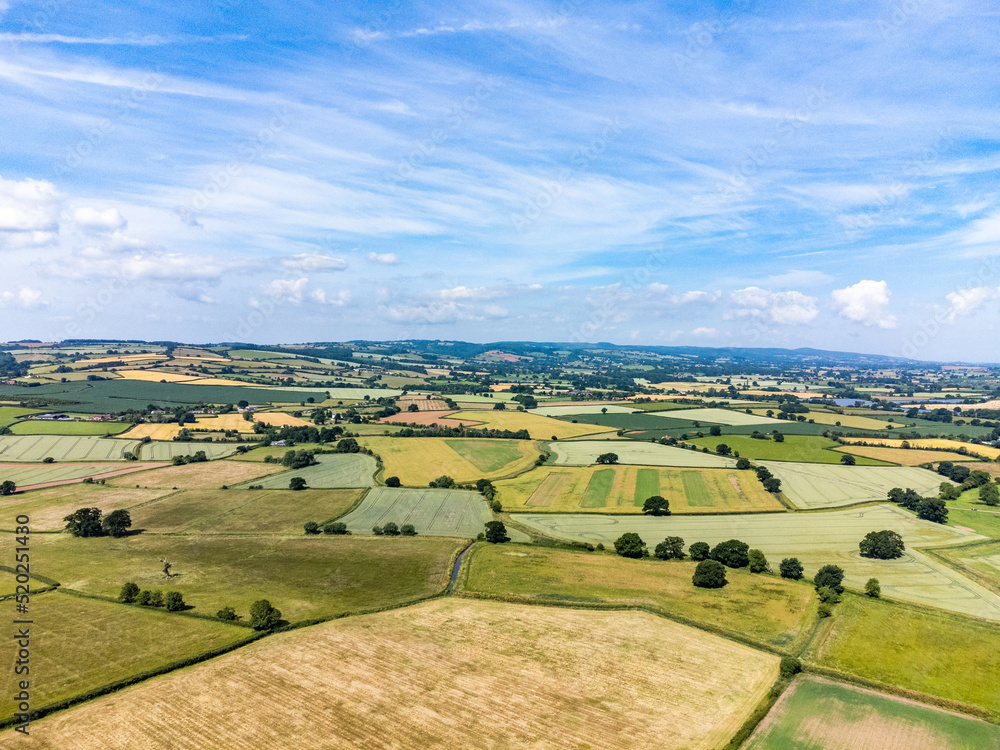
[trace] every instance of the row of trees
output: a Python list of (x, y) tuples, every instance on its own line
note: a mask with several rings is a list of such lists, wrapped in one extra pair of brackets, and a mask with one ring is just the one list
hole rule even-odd
[(924, 498), (911, 488), (893, 488), (887, 494), (888, 499), (904, 508), (916, 512), (918, 518), (942, 524), (946, 523), (948, 515), (948, 509), (943, 498)]
[(151, 589), (142, 590), (134, 581), (123, 584), (118, 597), (118, 601), (127, 604), (135, 603), (141, 606), (156, 607), (164, 607), (168, 611), (184, 611), (187, 607), (181, 593), (177, 591), (168, 591), (165, 596), (160, 589)]
[(98, 508), (82, 508), (67, 516), (63, 520), (67, 522), (65, 529), (77, 537), (98, 537), (103, 536), (122, 537), (127, 535), (132, 523), (128, 510), (115, 510), (102, 519), (102, 511)]

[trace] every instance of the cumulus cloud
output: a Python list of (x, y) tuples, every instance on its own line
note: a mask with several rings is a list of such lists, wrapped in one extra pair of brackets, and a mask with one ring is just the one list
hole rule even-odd
[(27, 287), (21, 287), (17, 292), (7, 291), (0, 293), (0, 308), (6, 307), (14, 305), (27, 309), (37, 307), (43, 304), (41, 290), (32, 289)]
[(282, 260), (281, 263), (284, 267), (302, 272), (331, 271), (338, 271), (346, 269), (347, 263), (342, 259), (320, 254), (312, 253), (302, 253)]
[(59, 215), (62, 198), (52, 183), (42, 180), (26, 179), (22, 181), (5, 180), (0, 176), (0, 243), (12, 247), (41, 247), (52, 243), (57, 239), (59, 228)]
[(647, 290), (651, 292), (655, 295), (655, 300), (659, 302), (667, 302), (674, 305), (683, 305), (693, 303), (704, 303), (717, 301), (721, 296), (721, 292), (708, 292), (695, 290), (677, 293), (671, 291), (671, 287), (668, 285), (654, 282), (647, 285)]
[(302, 278), (295, 280), (288, 280), (276, 279), (270, 282), (264, 289), (264, 294), (274, 298), (281, 302), (297, 305), (301, 304), (308, 282), (308, 278)]
[(326, 292), (321, 289), (316, 289), (310, 295), (312, 300), (320, 304), (335, 306), (343, 306), (349, 303), (352, 298), (350, 290), (342, 290), (338, 292), (333, 297), (328, 297)]
[(840, 315), (849, 320), (868, 326), (876, 326), (887, 329), (896, 328), (896, 317), (888, 312), (891, 293), (885, 281), (863, 280), (856, 284), (832, 292), (832, 297)]
[(715, 337), (718, 333), (717, 329), (710, 327), (699, 327), (692, 330), (691, 333), (693, 336), (708, 337)]
[(986, 302), (990, 300), (1000, 298), (1000, 288), (984, 287), (976, 287), (947, 294), (946, 298), (950, 304), (950, 308), (948, 312), (948, 322), (954, 322), (957, 316), (970, 314)]
[(734, 306), (731, 315), (737, 317), (753, 317), (780, 324), (795, 325), (810, 323), (818, 316), (817, 299), (796, 291), (772, 292), (753, 285), (730, 293), (729, 297)]
[(380, 254), (373, 252), (369, 252), (368, 259), (373, 262), (388, 265), (392, 265), (398, 263), (398, 257), (393, 253), (388, 253)]
[(127, 228), (127, 222), (117, 209), (111, 208), (100, 210), (89, 207), (82, 207), (74, 210), (72, 216), (74, 224), (83, 231), (90, 233), (107, 233), (119, 231)]

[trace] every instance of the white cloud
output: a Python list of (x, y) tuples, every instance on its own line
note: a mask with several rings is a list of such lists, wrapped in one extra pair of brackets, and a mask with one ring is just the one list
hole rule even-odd
[(347, 304), (351, 301), (352, 297), (350, 290), (342, 290), (332, 297), (328, 297), (325, 291), (321, 289), (317, 289), (312, 292), (310, 296), (316, 303), (334, 306), (343, 306)]
[(378, 254), (378, 253), (372, 252), (368, 254), (368, 259), (373, 262), (388, 265), (392, 265), (398, 263), (398, 257), (393, 253)]
[(654, 282), (647, 285), (647, 289), (655, 295), (657, 294), (656, 301), (661, 302), (665, 301), (675, 305), (681, 305), (699, 302), (712, 302), (718, 300), (721, 296), (721, 292), (716, 291), (712, 293), (695, 290), (678, 293), (673, 293), (669, 285)]
[(1000, 212), (995, 212), (990, 215), (974, 221), (968, 229), (964, 231), (964, 242), (968, 244), (989, 244), (1000, 242)]
[(970, 314), (986, 302), (990, 300), (1000, 298), (1000, 288), (984, 287), (977, 287), (947, 294), (946, 298), (950, 304), (950, 309), (948, 313), (948, 322), (954, 322), (957, 316)]
[(459, 305), (453, 301), (447, 303), (443, 302), (433, 303), (426, 305), (402, 305), (384, 308), (384, 312), (391, 320), (410, 323), (436, 324), (452, 322), (458, 319), (460, 312)]
[(264, 289), (264, 294), (275, 298), (280, 301), (295, 305), (301, 304), (306, 287), (308, 284), (308, 278), (301, 278), (296, 280), (287, 280), (277, 279), (270, 282)]
[(706, 337), (714, 337), (718, 335), (717, 329), (710, 327), (699, 327), (691, 330), (691, 335), (695, 336)]
[(82, 231), (93, 233), (104, 233), (120, 231), (127, 228), (127, 222), (118, 210), (114, 208), (109, 208), (102, 211), (88, 207), (82, 207), (74, 210), (72, 215), (73, 221)]
[(26, 179), (20, 182), (0, 178), (0, 243), (16, 247), (34, 247), (48, 245), (56, 240), (59, 228), (59, 209), (62, 198), (52, 183), (42, 180)]
[(774, 323), (791, 325), (806, 324), (814, 320), (818, 314), (817, 299), (806, 295), (798, 291), (772, 292), (753, 285), (730, 293), (730, 299), (736, 307), (731, 314), (736, 317), (752, 317), (764, 319)]
[(281, 261), (282, 265), (287, 268), (303, 272), (309, 272), (333, 270), (337, 271), (346, 269), (347, 263), (342, 259), (315, 253), (301, 253)]
[(33, 308), (45, 304), (42, 299), (42, 291), (25, 287), (21, 287), (16, 293), (9, 291), (0, 292), (0, 307), (6, 307), (13, 304), (26, 309)]
[(896, 317), (888, 312), (891, 293), (885, 281), (863, 280), (854, 285), (832, 292), (832, 297), (840, 315), (849, 320), (868, 326), (876, 326), (887, 329), (896, 328)]

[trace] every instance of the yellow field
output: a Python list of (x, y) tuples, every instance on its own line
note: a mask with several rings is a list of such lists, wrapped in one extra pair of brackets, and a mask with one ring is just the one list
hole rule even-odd
[(397, 406), (405, 413), (409, 411), (408, 407), (412, 404), (416, 404), (420, 411), (446, 411), (450, 409), (444, 400), (436, 398), (428, 398), (425, 396), (405, 396), (397, 398)]
[(845, 446), (834, 449), (838, 451), (899, 464), (903, 466), (915, 466), (942, 461), (958, 461), (962, 462), (975, 461), (973, 457), (952, 452), (882, 447), (876, 446)]
[[(220, 431), (235, 430), (239, 432), (253, 433), (253, 422), (244, 421), (242, 414), (233, 413), (214, 416), (198, 416), (194, 425), (185, 425), (189, 429)], [(180, 432), (181, 427), (175, 423), (144, 423), (133, 427), (118, 437), (133, 439), (140, 439), (144, 437), (149, 437), (153, 440), (170, 441)], [(295, 420), (297, 419), (285, 414), (275, 413), (276, 417), (273, 421), (279, 426), (284, 426), (282, 419)], [(297, 420), (288, 424), (308, 424), (301, 420)]]
[(134, 487), (137, 483), (143, 487), (179, 489), (220, 489), (223, 485), (232, 486), (282, 471), (283, 467), (279, 464), (270, 464), (232, 461), (224, 460), (174, 466), (168, 466), (150, 471), (126, 475), (109, 479), (107, 483)]
[[(963, 447), (970, 453), (974, 453), (992, 460), (1000, 457), (1000, 449), (987, 446), (953, 440), (924, 438), (906, 441), (913, 448), (926, 448), (943, 449), (957, 451)], [(869, 444), (894, 448), (899, 448), (903, 441), (899, 439), (843, 438), (844, 443), (854, 444), (865, 442)], [(948, 460), (943, 457), (935, 460)]]
[[(830, 412), (817, 411), (813, 410), (805, 414), (806, 420), (813, 420), (816, 424), (833, 425), (839, 424), (844, 427), (857, 429), (880, 430), (885, 430), (892, 426), (892, 423), (861, 416), (843, 415)], [(764, 416), (768, 409), (753, 409), (753, 413)]]
[(169, 383), (176, 382), (182, 382), (192, 380), (191, 376), (164, 371), (150, 370), (118, 370), (117, 374), (124, 379), (152, 382), (159, 382), (162, 380)]
[(145, 423), (136, 425), (117, 437), (136, 440), (148, 437), (153, 440), (166, 441), (171, 441), (179, 432), (181, 428), (175, 423), (156, 424), (154, 423)]
[(135, 355), (113, 356), (109, 356), (98, 358), (85, 358), (75, 361), (74, 364), (98, 364), (110, 362), (131, 362), (153, 360), (163, 360), (168, 358), (163, 354), (133, 354)]
[(89, 750), (145, 747), (316, 748), (647, 748), (713, 750), (725, 744), (777, 678), (779, 658), (646, 613), (585, 611), (447, 598), (388, 612), (343, 619), (273, 636), (197, 666), (178, 671), (32, 723), (30, 738), (14, 738), (12, 729), (0, 735), (0, 743), (38, 748)]
[(547, 440), (554, 436), (559, 439), (608, 431), (607, 427), (589, 424), (568, 422), (526, 412), (490, 410), (486, 411), (464, 411), (451, 415), (451, 418), (474, 420), (484, 423), (483, 427), (515, 431), (527, 429), (532, 439)]
[(300, 418), (281, 412), (254, 412), (255, 420), (263, 424), (274, 427), (297, 426), (312, 426), (312, 423)]
[(217, 430), (221, 431), (234, 430), (240, 432), (253, 432), (253, 422), (245, 420), (242, 414), (233, 411), (233, 413), (223, 414), (212, 416), (198, 416), (196, 421), (199, 429)]
[(648, 496), (659, 495), (668, 500), (671, 512), (684, 514), (762, 511), (780, 511), (785, 508), (773, 495), (765, 490), (752, 472), (724, 469), (692, 469), (632, 466), (606, 466), (572, 467), (543, 466), (517, 477), (496, 483), (499, 499), (506, 510), (563, 512), (642, 513), (642, 504)]
[(358, 441), (382, 458), (385, 476), (397, 476), (406, 486), (425, 486), (432, 480), (444, 475), (450, 476), (457, 482), (470, 482), (482, 477), (490, 479), (528, 470), (533, 465), (540, 452), (540, 446), (533, 441), (470, 439), (363, 437)]

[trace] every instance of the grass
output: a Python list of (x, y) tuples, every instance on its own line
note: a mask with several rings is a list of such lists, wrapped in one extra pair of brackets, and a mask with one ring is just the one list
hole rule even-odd
[(848, 596), (837, 606), (829, 634), (812, 645), (807, 656), (809, 661), (850, 674), (980, 708), (990, 713), (994, 719), (1000, 718), (1000, 692), (996, 687), (1000, 682), (1000, 631), (995, 624), (980, 622), (943, 613), (922, 610), (883, 600), (872, 600), (858, 596)]
[[(598, 424), (575, 423), (527, 412), (510, 411), (478, 410), (476, 411), (461, 411), (450, 416), (454, 419), (473, 420), (484, 423), (474, 428), (482, 429), (486, 428), (517, 431), (525, 428), (533, 439), (547, 440), (554, 436), (559, 439), (597, 433), (605, 431)], [(586, 415), (587, 419), (593, 415)]]
[[(741, 455), (752, 460), (772, 460), (816, 463), (839, 464), (843, 454), (833, 450), (841, 445), (833, 440), (819, 436), (799, 435), (784, 435), (784, 442), (775, 442), (770, 439), (755, 439), (745, 435), (736, 435), (726, 434), (719, 437), (690, 438), (690, 443), (713, 450), (722, 442)], [(858, 465), (888, 465), (883, 462), (859, 456), (856, 460)]]
[(849, 445), (836, 449), (840, 452), (906, 466), (917, 466), (927, 463), (935, 463), (941, 461), (963, 462), (976, 461), (973, 457), (952, 452), (921, 449), (909, 449), (872, 446)]
[[(752, 515), (676, 515), (661, 517), (592, 514), (517, 513), (513, 518), (526, 527), (567, 541), (602, 543), (609, 548), (624, 532), (637, 532), (651, 549), (668, 535), (680, 536), (687, 545), (700, 540), (712, 545), (735, 537), (762, 551), (774, 568), (785, 557), (797, 557), (802, 563), (809, 578), (826, 563), (840, 566), (845, 572), (845, 586), (860, 591), (870, 577), (879, 578), (885, 596), (1000, 621), (1000, 596), (919, 551), (921, 547), (952, 545), (981, 539), (975, 534), (916, 519), (915, 515), (889, 504), (863, 508), (838, 511)], [(902, 536), (907, 550), (901, 559), (888, 561), (860, 558), (858, 544), (870, 530), (892, 529)]]
[(745, 571), (727, 571), (728, 585), (722, 589), (713, 590), (696, 588), (690, 582), (696, 563), (679, 561), (631, 560), (613, 554), (575, 552), (509, 544), (499, 545), (477, 544), (463, 566), (459, 579), (462, 592), (500, 597), (519, 597), (530, 601), (633, 606), (647, 606), (681, 619), (712, 628), (719, 628), (774, 647), (788, 648), (805, 638), (815, 612), (812, 587), (770, 576), (753, 575)]
[(342, 519), (352, 532), (368, 534), (373, 526), (394, 522), (399, 526), (412, 523), (419, 534), (473, 538), (484, 530), (484, 524), (494, 519), (482, 496), (475, 492), (435, 489), (412, 489), (379, 487), (371, 490), (365, 497), (360, 506)]
[(1000, 541), (995, 541), (966, 545), (959, 547), (938, 549), (935, 553), (965, 571), (970, 577), (996, 593), (1000, 593)]
[(11, 425), (11, 432), (15, 435), (57, 435), (80, 436), (97, 436), (114, 435), (129, 429), (132, 425), (128, 423), (87, 421), (80, 422), (68, 421), (28, 420)]
[(787, 748), (809, 747), (818, 750), (854, 750), (875, 745), (884, 750), (912, 750), (917, 747), (932, 750), (976, 750), (1000, 745), (1000, 727), (967, 717), (840, 683), (813, 677), (799, 677), (781, 698), (744, 748), (748, 750), (783, 750)]
[[(58, 591), (32, 596), (30, 616), (38, 625), (31, 629), (30, 660), (31, 708), (38, 708), (163, 665), (175, 660), (188, 658), (247, 637), (248, 630), (221, 623), (168, 614), (161, 609), (153, 610), (71, 596)], [(10, 668), (4, 680), (5, 688), (0, 699), (0, 720), (15, 714), (16, 677)], [(9, 665), (15, 661), (14, 640), (7, 638), (0, 649), (0, 657)]]
[(66, 524), (64, 518), (79, 508), (96, 507), (106, 514), (113, 510), (128, 509), (168, 494), (171, 490), (109, 487), (96, 484), (73, 484), (20, 493), (0, 499), (0, 529), (12, 530), (15, 526), (14, 519), (21, 514), (30, 515), (32, 531), (62, 531)]
[(869, 502), (881, 502), (886, 500), (888, 491), (896, 487), (911, 488), (924, 495), (935, 497), (944, 478), (928, 470), (910, 467), (882, 466), (848, 466), (807, 463), (779, 462), (762, 462), (782, 482), (781, 491), (798, 507), (806, 509), (822, 509)]
[(619, 464), (634, 464), (650, 466), (668, 466), (702, 468), (727, 468), (735, 466), (735, 460), (714, 454), (645, 442), (630, 440), (615, 439), (615, 440), (596, 440), (562, 441), (550, 443), (550, 449), (555, 455), (554, 463), (558, 465), (590, 465), (596, 463), (596, 458), (603, 453), (610, 452), (617, 453)]
[(124, 452), (137, 452), (140, 445), (137, 441), (81, 436), (38, 435), (34, 436), (0, 436), (0, 461), (12, 461), (39, 462), (49, 456), (58, 461), (89, 461), (124, 460)]
[(949, 506), (948, 525), (955, 527), (960, 526), (973, 529), (980, 534), (995, 539), (1000, 539), (1000, 513), (966, 510)]
[(300, 469), (284, 471), (267, 477), (248, 480), (242, 486), (259, 485), (266, 489), (288, 489), (292, 477), (304, 478), (310, 488), (356, 488), (373, 486), (373, 477), (377, 468), (375, 460), (371, 457), (364, 454), (327, 454), (315, 456), (318, 464)]
[[(569, 611), (499, 603), (442, 599), (401, 610), (345, 619), (266, 639), (211, 661), (34, 724), (31, 731), (54, 748), (73, 746), (74, 738), (87, 737), (96, 746), (109, 747), (115, 737), (126, 737), (132, 747), (162, 744), (164, 727), (180, 727), (202, 747), (294, 747), (308, 750), (333, 747), (477, 748), (486, 747), (657, 747), (666, 750), (721, 747), (746, 718), (777, 676), (777, 658), (644, 613)], [(289, 705), (297, 706), (295, 716), (289, 719)]]
[(445, 443), (484, 473), (491, 473), (499, 471), (509, 464), (521, 458), (521, 452), (516, 444), (481, 440), (474, 441), (457, 439), (446, 439)]
[[(364, 437), (358, 440), (382, 458), (385, 476), (397, 476), (405, 486), (424, 486), (441, 475), (451, 476), (456, 482), (470, 482), (482, 477), (491, 478), (523, 472), (532, 467), (539, 453), (538, 444), (532, 441), (519, 441), (472, 439)], [(481, 463), (487, 460), (498, 467), (492, 471), (484, 471), (466, 457), (466, 453), (474, 454)], [(517, 451), (517, 458), (501, 465), (500, 458), (513, 456), (512, 449)], [(491, 451), (496, 458), (490, 458)]]
[[(653, 493), (667, 498), (673, 513), (698, 513), (707, 511), (721, 513), (774, 510), (785, 509), (773, 494), (767, 493), (753, 473), (724, 469), (702, 469), (624, 466), (571, 468), (545, 465), (513, 479), (497, 482), (498, 496), (505, 509), (562, 512), (591, 511), (621, 513), (641, 513), (642, 502)], [(657, 490), (648, 494), (642, 494), (654, 485)], [(690, 475), (696, 475), (700, 480), (685, 479)]]
[(39, 413), (44, 413), (44, 410), (12, 406), (0, 406), (0, 427), (10, 425), (16, 422), (20, 419), (26, 416)]
[[(104, 538), (88, 539), (59, 535), (32, 538), (32, 572), (61, 582), (65, 587), (96, 595), (116, 597), (123, 583), (132, 580), (142, 588), (168, 588), (180, 592), (196, 613), (214, 615), (221, 607), (230, 605), (246, 618), (251, 603), (264, 597), (282, 611), (284, 619), (293, 622), (377, 607), (398, 605), (441, 592), (448, 577), (448, 562), (461, 543), (456, 540), (436, 537), (397, 538), (306, 536), (300, 533), (293, 537), (237, 536), (204, 534), (187, 536), (143, 534), (119, 539)], [(161, 559), (170, 559), (175, 575), (169, 582), (163, 578)]]

